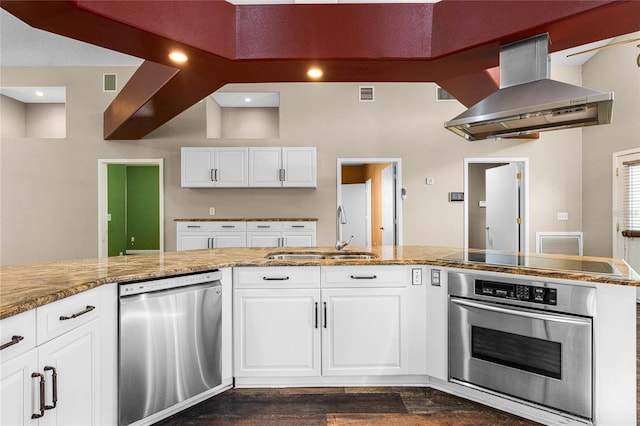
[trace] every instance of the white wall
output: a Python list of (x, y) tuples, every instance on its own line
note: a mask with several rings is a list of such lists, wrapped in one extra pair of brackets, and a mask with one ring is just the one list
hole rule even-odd
[[(103, 141), (102, 136), (102, 114), (113, 98), (114, 94), (102, 92), (102, 72), (118, 72), (121, 83), (129, 79), (133, 68), (2, 68), (0, 84), (66, 85), (67, 89), (67, 136), (65, 140), (3, 139), (1, 145), (1, 263), (6, 264), (62, 259), (96, 257), (98, 244), (97, 158), (165, 158), (165, 249), (175, 251), (175, 218), (207, 217), (209, 207), (216, 207), (218, 217), (318, 217), (318, 245), (334, 245), (335, 238), (336, 157), (400, 157), (403, 162), (403, 183), (409, 194), (403, 205), (404, 243), (459, 247), (463, 245), (463, 203), (448, 203), (447, 192), (463, 190), (463, 162), (465, 157), (528, 157), (530, 161), (531, 217), (531, 252), (534, 248), (534, 231), (582, 230), (582, 130), (574, 129), (543, 133), (536, 141), (494, 140), (470, 143), (443, 128), (443, 123), (463, 111), (464, 107), (456, 102), (435, 102), (435, 84), (376, 83), (376, 103), (359, 103), (357, 83), (307, 83), (236, 85), (226, 88), (232, 90), (280, 92), (280, 137), (261, 139), (206, 139), (206, 102), (198, 103), (142, 140), (136, 141)], [(180, 146), (301, 146), (318, 146), (318, 189), (184, 189), (180, 187)], [(551, 71), (554, 78), (580, 83), (580, 68), (570, 67)], [(570, 221), (561, 223), (556, 220), (556, 211), (569, 211)], [(425, 185), (425, 177), (435, 177), (435, 185)]]
[[(602, 50), (583, 66), (583, 80), (585, 87), (614, 92), (613, 115), (612, 124), (587, 128), (583, 129), (583, 153), (584, 163), (583, 174), (584, 254), (611, 257), (613, 252), (612, 219), (612, 184), (613, 180), (612, 153), (640, 147), (640, 69), (636, 62), (640, 50), (636, 47), (637, 41)], [(640, 32), (618, 38), (629, 39), (640, 37)]]

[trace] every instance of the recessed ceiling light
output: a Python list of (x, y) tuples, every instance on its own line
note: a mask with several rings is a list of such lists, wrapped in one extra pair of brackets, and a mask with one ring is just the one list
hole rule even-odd
[(183, 63), (187, 61), (188, 59), (187, 54), (186, 56), (183, 52), (174, 51), (169, 54), (169, 58), (173, 61), (179, 63)]
[(44, 92), (40, 91), (36, 91), (35, 94), (35, 95), (39, 97), (43, 97), (45, 96)]
[(248, 103), (252, 101), (253, 100), (249, 97), (245, 97), (244, 100), (244, 101)]
[(323, 76), (323, 72), (321, 69), (317, 68), (310, 68), (307, 73), (307, 74), (310, 78), (317, 79)]

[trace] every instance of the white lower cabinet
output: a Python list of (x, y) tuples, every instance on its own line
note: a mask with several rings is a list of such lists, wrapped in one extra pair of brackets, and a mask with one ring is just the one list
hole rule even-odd
[(298, 221), (270, 222), (267, 221), (263, 222), (247, 222), (247, 247), (312, 247), (316, 245), (316, 223), (312, 221)]
[(409, 355), (408, 292), (410, 273), (405, 267), (286, 267), (234, 268), (234, 338), (235, 376), (239, 378), (292, 377), (372, 376), (409, 374)]
[[(25, 336), (25, 341), (32, 337), (34, 341), (38, 329), (38, 345), (21, 352), (18, 343), (9, 348), (15, 353), (2, 359), (0, 366), (0, 425), (96, 425), (115, 420), (115, 348), (112, 337), (116, 334), (100, 321), (109, 321), (111, 329), (115, 329), (115, 312), (106, 311), (116, 306), (112, 301), (101, 302), (115, 296), (112, 285), (109, 289), (93, 289), (38, 308), (16, 317), (25, 319), (32, 336)], [(11, 317), (2, 321), (3, 336), (13, 328), (17, 330), (15, 317)], [(103, 335), (108, 336), (108, 341), (101, 341)]]
[(204, 221), (199, 222), (179, 222), (177, 225), (177, 238), (176, 243), (178, 251), (202, 249), (246, 247), (246, 226), (245, 222), (218, 221), (214, 222)]

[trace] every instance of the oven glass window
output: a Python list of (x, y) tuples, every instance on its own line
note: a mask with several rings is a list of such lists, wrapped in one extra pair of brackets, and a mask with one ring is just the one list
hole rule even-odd
[(507, 366), (561, 380), (561, 343), (509, 333), (480, 327), (472, 326), (472, 357), (490, 362)]

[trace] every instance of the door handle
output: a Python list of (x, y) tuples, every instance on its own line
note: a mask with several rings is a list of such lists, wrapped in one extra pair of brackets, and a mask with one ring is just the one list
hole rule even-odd
[(323, 302), (324, 320), (324, 324), (323, 326), (326, 330), (327, 326), (327, 302)]
[(43, 409), (48, 410), (56, 408), (57, 404), (57, 372), (55, 368), (51, 366), (45, 366), (43, 371), (52, 371), (52, 405), (45, 405)]
[(318, 302), (315, 302), (315, 327), (317, 330), (318, 326), (318, 315), (319, 311), (318, 306)]
[(33, 378), (40, 378), (39, 387), (39, 407), (40, 413), (38, 414), (33, 413), (30, 419), (37, 419), (43, 417), (45, 413), (45, 405), (44, 401), (45, 397), (45, 379), (43, 374), (38, 372), (34, 372), (31, 376)]

